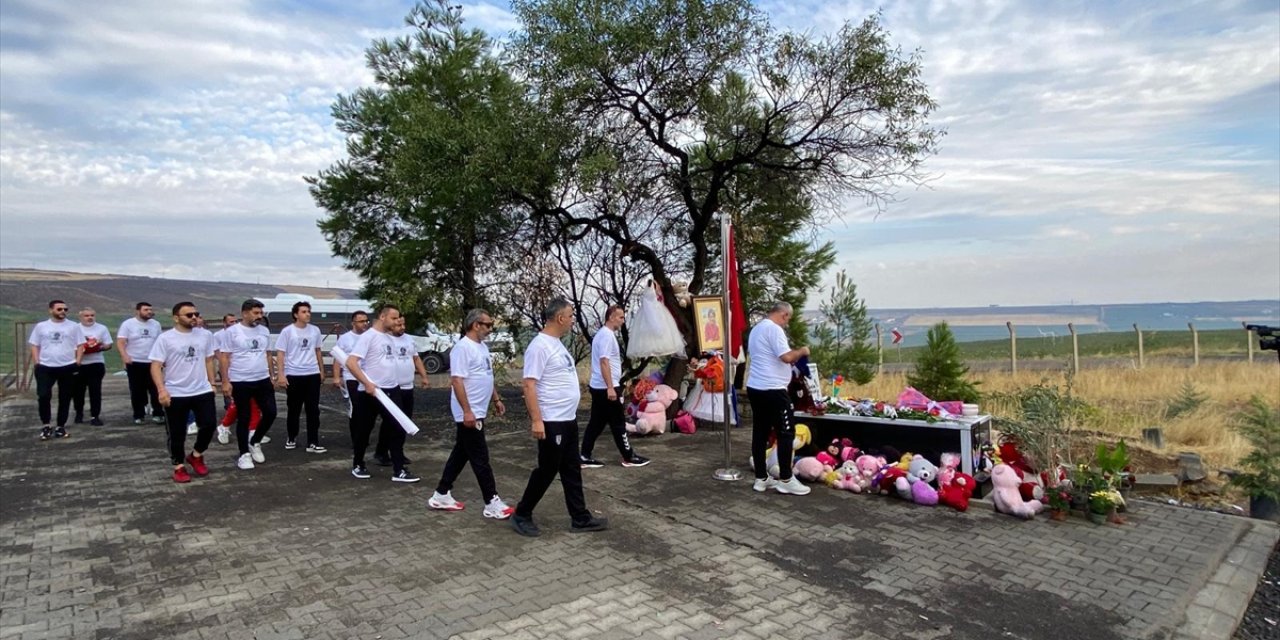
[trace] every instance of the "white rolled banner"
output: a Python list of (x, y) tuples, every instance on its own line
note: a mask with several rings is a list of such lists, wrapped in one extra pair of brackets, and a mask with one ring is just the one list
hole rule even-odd
[[(381, 389), (375, 389), (374, 395), (398, 423), (407, 435), (415, 435), (419, 430), (414, 423)], [(344, 368), (349, 355), (340, 348), (335, 346), (331, 350), (331, 356), (338, 360)]]

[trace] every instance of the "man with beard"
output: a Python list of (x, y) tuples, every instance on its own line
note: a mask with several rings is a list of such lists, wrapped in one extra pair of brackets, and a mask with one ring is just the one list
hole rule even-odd
[[(173, 466), (173, 480), (178, 483), (189, 483), (192, 477), (185, 467), (189, 463), (197, 476), (205, 476), (209, 471), (202, 457), (213, 437), (216, 420), (213, 361), (215, 353), (212, 333), (198, 326), (199, 313), (192, 302), (181, 302), (173, 307), (174, 328), (163, 333), (155, 342), (149, 355), (151, 372), (161, 405), (167, 408), (167, 442)], [(184, 456), (188, 414), (192, 415), (197, 426), (196, 441), (191, 454)]]
[[(82, 359), (85, 340), (78, 324), (66, 320), (68, 308), (66, 303), (60, 300), (53, 300), (48, 305), (49, 320), (37, 323), (28, 339), (37, 387), (38, 412), (42, 425), (40, 440), (69, 437), (65, 427), (69, 414), (75, 382), (75, 373)], [(57, 429), (51, 426), (51, 406), (53, 389), (56, 384), (58, 391)]]
[(138, 302), (135, 306), (135, 317), (127, 319), (122, 323), (117, 333), (117, 345), (127, 373), (134, 425), (143, 425), (147, 403), (149, 398), (153, 421), (159, 424), (165, 422), (165, 412), (159, 402), (156, 388), (150, 374), (149, 353), (161, 331), (161, 326), (154, 318), (154, 312), (149, 302)]
[[(218, 355), (223, 371), (227, 373), (222, 382), (223, 394), (232, 396), (235, 406), (241, 408), (237, 416), (236, 435), (240, 453), (236, 465), (243, 470), (253, 469), (255, 464), (266, 462), (260, 445), (278, 414), (272, 379), (270, 358), (268, 354), (269, 332), (261, 323), (264, 304), (256, 299), (247, 299), (242, 305), (241, 322), (224, 332), (222, 350)], [(261, 414), (261, 420), (251, 439), (249, 427), (251, 415), (250, 405), (255, 402)]]
[[(371, 329), (360, 336), (347, 359), (346, 366), (363, 387), (364, 391), (354, 396), (353, 462), (352, 475), (360, 479), (370, 478), (364, 458), (372, 430), (379, 415), (388, 423), (395, 424), (396, 420), (376, 396), (379, 389), (393, 402), (397, 402), (402, 393), (396, 373), (394, 340), (391, 333), (400, 318), (399, 309), (392, 305), (384, 305), (379, 309), (377, 321)], [(405, 432), (397, 428), (387, 432), (389, 454), (393, 463), (393, 482), (417, 483), (420, 479), (405, 467), (403, 451)]]
[(105, 360), (102, 353), (112, 348), (112, 338), (109, 330), (106, 326), (96, 322), (96, 311), (91, 308), (84, 308), (79, 314), (81, 332), (85, 338), (84, 355), (76, 375), (76, 383), (73, 401), (75, 417), (74, 421), (78, 424), (83, 422), (85, 397), (87, 391), (91, 417), (90, 424), (94, 426), (104, 426), (100, 418), (102, 382), (106, 374)]

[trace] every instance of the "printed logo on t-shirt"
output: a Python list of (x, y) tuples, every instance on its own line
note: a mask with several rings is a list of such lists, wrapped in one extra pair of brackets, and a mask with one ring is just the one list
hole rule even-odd
[(407, 355), (407, 349), (404, 347), (400, 347), (399, 350), (399, 356), (403, 357)]
[(301, 347), (304, 348), (308, 347), (309, 342), (309, 338), (303, 338), (302, 340)]
[(561, 354), (566, 367), (573, 368), (573, 361), (571, 357), (568, 353)]
[(555, 435), (555, 443), (556, 445), (560, 445), (562, 440), (562, 436), (561, 435), (557, 435), (556, 437)]
[(62, 334), (59, 332), (54, 332), (51, 337), (52, 342), (60, 342)]
[(249, 347), (253, 350), (258, 350), (259, 348), (259, 342), (257, 339), (253, 339), (252, 341), (251, 339), (251, 347)]
[(393, 355), (393, 351), (391, 345), (385, 345), (385, 355), (389, 357)]
[(196, 353), (194, 346), (188, 346), (186, 351), (185, 357), (188, 362), (195, 360)]
[(149, 334), (149, 330), (148, 328), (144, 328), (142, 331), (142, 335), (144, 336), (148, 336)]

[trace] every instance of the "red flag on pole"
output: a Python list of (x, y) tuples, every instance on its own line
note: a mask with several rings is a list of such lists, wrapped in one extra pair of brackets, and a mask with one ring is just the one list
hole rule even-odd
[(900, 343), (903, 339), (903, 335), (897, 328), (893, 328), (891, 332), (892, 338), (892, 343), (896, 345)]
[(732, 223), (730, 224), (728, 237), (727, 264), (731, 319), (729, 348), (727, 352), (732, 358), (741, 355), (742, 338), (747, 328), (747, 322), (741, 296), (738, 277), (738, 269)]

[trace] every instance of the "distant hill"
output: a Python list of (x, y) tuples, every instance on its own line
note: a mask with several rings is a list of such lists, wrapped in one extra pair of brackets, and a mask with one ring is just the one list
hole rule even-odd
[(255, 296), (270, 297), (286, 292), (306, 294), (321, 299), (358, 297), (355, 290), (306, 286), (197, 281), (110, 274), (97, 274), (27, 269), (0, 269), (0, 305), (17, 310), (30, 311), (42, 317), (50, 299), (63, 299), (74, 309), (86, 306), (94, 307), (101, 314), (131, 314), (137, 301), (149, 301), (160, 311), (179, 301), (189, 300), (210, 314), (237, 313), (244, 299)]

